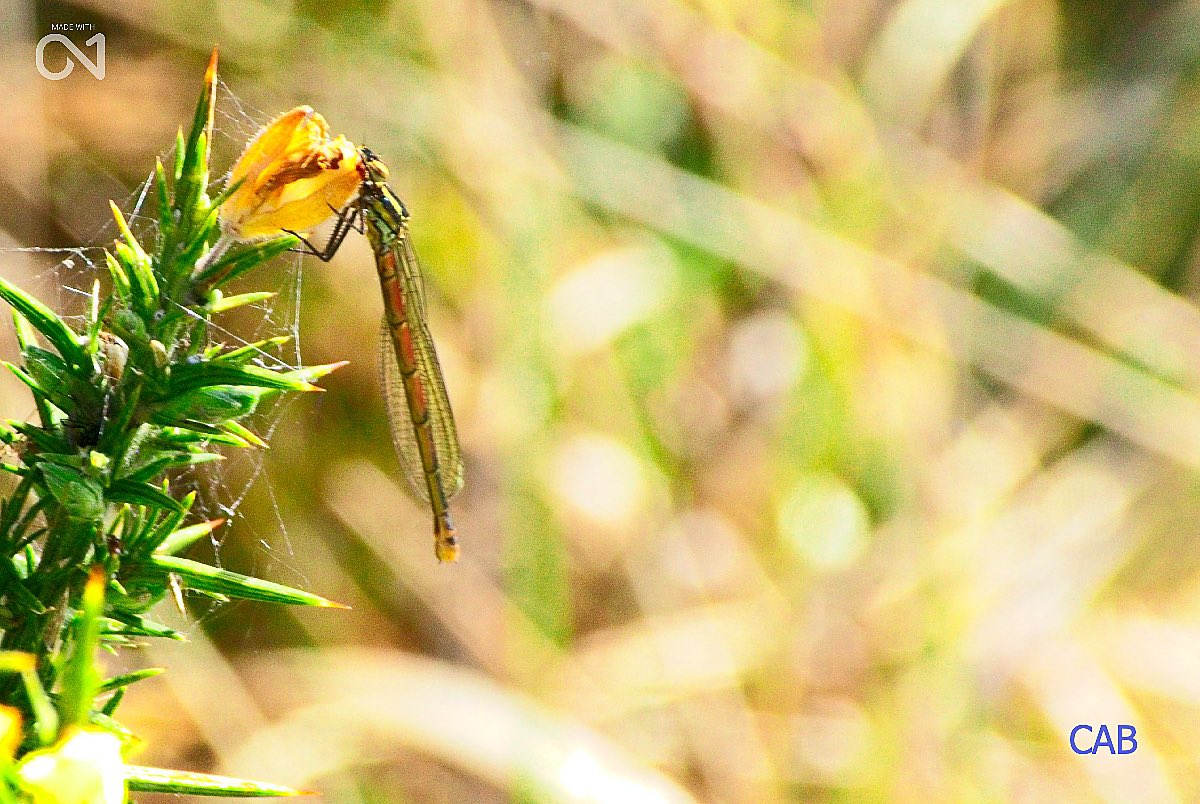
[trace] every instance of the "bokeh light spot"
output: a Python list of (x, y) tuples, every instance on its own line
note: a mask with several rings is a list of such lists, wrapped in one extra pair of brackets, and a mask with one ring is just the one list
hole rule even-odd
[(852, 564), (866, 547), (869, 519), (865, 506), (853, 490), (837, 478), (826, 475), (810, 475), (797, 482), (783, 499), (778, 511), (778, 521), (780, 532), (787, 545), (800, 557), (815, 568), (828, 571), (842, 569)]
[(641, 506), (646, 492), (646, 479), (641, 461), (622, 444), (610, 438), (595, 434), (572, 437), (557, 449), (550, 463), (548, 480), (557, 497), (571, 510), (596, 524), (614, 526), (629, 522)]
[(648, 317), (662, 306), (675, 287), (677, 270), (673, 257), (666, 247), (657, 245), (622, 248), (604, 252), (579, 266), (561, 280), (551, 292), (548, 301), (551, 322), (561, 347), (568, 353), (577, 354), (603, 347), (629, 326)]
[(731, 383), (735, 398), (749, 402), (776, 396), (790, 389), (806, 370), (809, 356), (807, 342), (802, 331), (793, 318), (785, 312), (772, 310), (756, 314), (741, 322), (733, 331), (730, 338), (729, 369)]

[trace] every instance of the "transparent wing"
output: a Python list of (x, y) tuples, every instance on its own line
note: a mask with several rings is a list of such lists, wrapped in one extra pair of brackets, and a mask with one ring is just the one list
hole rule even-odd
[[(464, 485), (464, 470), (460, 446), (444, 382), (427, 326), (423, 322), (412, 328), (418, 361), (418, 372), (414, 380), (419, 382), (427, 400), (430, 426), (438, 460), (438, 471), (447, 499), (453, 497)], [(404, 473), (415, 498), (429, 502), (429, 491), (426, 485), (423, 466), (401, 373), (386, 318), (381, 321), (380, 358), (383, 391), (394, 445)]]
[[(424, 280), (407, 227), (402, 225), (400, 235), (394, 243), (398, 250), (400, 275), (408, 302), (407, 316), (412, 334), (419, 368), (418, 374), (424, 386), (428, 402), (431, 427), (439, 461), (439, 474), (448, 500), (460, 491), (464, 483), (464, 469), (460, 445), (449, 399), (427, 319)], [(398, 365), (394, 372), (399, 375)]]
[[(431, 344), (426, 322), (426, 309), (424, 281), (407, 227), (403, 227), (403, 231), (400, 237), (395, 241), (399, 249), (400, 263), (406, 290), (410, 293), (410, 318), (418, 318), (421, 325), (426, 330), (425, 335)], [(436, 366), (436, 355), (434, 361)]]

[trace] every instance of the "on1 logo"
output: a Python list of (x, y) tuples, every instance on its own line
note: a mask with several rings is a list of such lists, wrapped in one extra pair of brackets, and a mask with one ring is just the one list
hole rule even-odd
[(1078, 754), (1098, 754), (1101, 748), (1106, 748), (1108, 753), (1122, 755), (1134, 753), (1137, 749), (1136, 729), (1133, 725), (1123, 724), (1117, 725), (1117, 739), (1115, 745), (1107, 724), (1101, 724), (1096, 731), (1089, 724), (1079, 724), (1071, 730), (1069, 741), (1073, 751)]
[[(101, 33), (96, 33), (85, 41), (86, 46), (96, 46), (96, 61), (92, 60), (66, 36), (60, 33), (50, 33), (40, 39), (35, 49), (35, 64), (39, 73), (48, 80), (61, 80), (70, 75), (75, 65), (72, 55), (98, 80), (105, 78), (105, 36)], [(45, 48), (52, 42), (62, 44), (72, 54), (67, 56), (65, 65), (60, 70), (52, 71), (45, 66)]]

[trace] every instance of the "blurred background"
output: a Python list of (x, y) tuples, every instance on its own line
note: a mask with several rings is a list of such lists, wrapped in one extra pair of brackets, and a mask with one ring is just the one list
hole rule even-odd
[[(296, 323), (304, 363), (353, 362), (324, 383), (330, 391), (262, 415), (273, 448), (202, 479), (209, 511), (237, 508), (216, 549), (222, 565), (306, 588), (353, 606), (353, 611), (297, 611), (245, 604), (162, 613), (192, 640), (125, 655), (109, 669), (158, 664), (170, 672), (131, 691), (122, 713), (148, 744), (136, 762), (258, 777), (322, 792), (327, 802), (1191, 801), (1200, 799), (1200, 481), (1200, 253), (1200, 3), (1193, 0), (695, 0), (412, 0), (7, 2), (1, 7), (0, 274), (68, 306), (98, 253), (15, 251), (105, 245), (108, 198), (135, 211), (141, 184), (191, 114), (210, 47), (222, 49), (217, 173), (274, 114), (304, 102), (390, 163), (428, 278), (431, 319), (466, 453), (467, 486), (453, 504), (464, 553), (458, 566), (434, 563), (427, 511), (405, 497), (375, 376), (379, 291), (365, 240), (353, 236), (330, 264), (291, 258), (251, 282), (282, 290), (262, 320), (230, 320), (230, 339)], [(47, 80), (34, 69), (34, 45), (56, 23), (89, 23), (106, 36), (106, 75)], [(1136, 726), (1135, 754), (1076, 756), (1067, 741), (1075, 724)], [(17, 381), (0, 376), (0, 415), (25, 417), (33, 408)], [(8, 327), (1, 328), (0, 354), (16, 353)]]

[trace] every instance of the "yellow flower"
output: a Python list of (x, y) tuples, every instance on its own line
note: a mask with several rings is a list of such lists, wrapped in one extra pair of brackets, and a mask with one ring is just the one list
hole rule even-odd
[(313, 228), (345, 205), (356, 192), (362, 180), (357, 149), (342, 136), (331, 140), (325, 119), (308, 106), (300, 106), (279, 116), (263, 129), (247, 147), (232, 170), (230, 183), (240, 183), (220, 207), (219, 216), (224, 234), (238, 240), (278, 235), (282, 230), (303, 231)]
[(14, 754), (22, 739), (22, 722), (20, 713), (16, 708), (5, 706), (0, 706), (0, 767), (5, 766), (12, 760)]
[(125, 765), (121, 753), (121, 742), (114, 734), (92, 729), (77, 729), (69, 732), (65, 737), (52, 747), (31, 753), (22, 760), (18, 768), (18, 777), (23, 788), (31, 797), (34, 804), (124, 804), (126, 794)]

